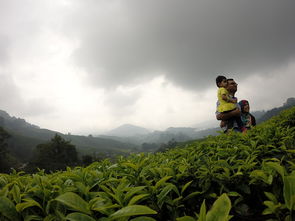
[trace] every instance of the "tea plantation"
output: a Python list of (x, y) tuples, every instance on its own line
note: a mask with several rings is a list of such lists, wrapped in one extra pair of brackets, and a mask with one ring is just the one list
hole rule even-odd
[(92, 221), (96, 220), (105, 221), (116, 220), (123, 221), (127, 220), (138, 221), (169, 220), (186, 221), (265, 220), (283, 220), (290, 221), (295, 219), (295, 108), (292, 108), (249, 131), (245, 134), (238, 133), (224, 134), (189, 143), (182, 147), (178, 147), (165, 152), (150, 154), (141, 154), (119, 158), (115, 164), (107, 160), (94, 163), (85, 168), (77, 167), (58, 172), (47, 174), (42, 170), (32, 175), (21, 172), (16, 172), (9, 174), (0, 174), (0, 220), (23, 220), (28, 221), (32, 220), (59, 221), (65, 220), (76, 221)]

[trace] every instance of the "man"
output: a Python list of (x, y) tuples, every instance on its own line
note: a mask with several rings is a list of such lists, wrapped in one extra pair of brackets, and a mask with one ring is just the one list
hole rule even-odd
[[(220, 113), (216, 111), (216, 119), (221, 121), (220, 127), (224, 129), (226, 133), (228, 130), (229, 129), (239, 129), (235, 121), (233, 125), (231, 125), (225, 124), (225, 121), (229, 120), (234, 117), (240, 116), (241, 114), (240, 108), (238, 105), (238, 108), (228, 113)], [(227, 87), (226, 89), (228, 90), (229, 94), (233, 99), (238, 99), (235, 97), (235, 93), (237, 92), (237, 86), (238, 84), (233, 80), (235, 79), (227, 79)], [(217, 104), (218, 106), (218, 103)]]

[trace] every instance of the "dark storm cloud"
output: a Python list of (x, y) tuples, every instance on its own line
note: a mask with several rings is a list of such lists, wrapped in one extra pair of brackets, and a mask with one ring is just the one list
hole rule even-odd
[(79, 40), (80, 46), (75, 52), (73, 56), (74, 61), (88, 72), (92, 83), (106, 87), (112, 87), (129, 84), (140, 81), (142, 77), (152, 77), (159, 71), (165, 73), (168, 79), (183, 87), (201, 89), (212, 84), (216, 75), (220, 73), (241, 78), (258, 71), (267, 73), (270, 69), (285, 65), (295, 57), (295, 46), (294, 42), (295, 36), (295, 1), (291, 0), (278, 1), (274, 0), (263, 0), (253, 1), (237, 0), (189, 1), (167, 0), (158, 1), (154, 0), (142, 1), (130, 0), (128, 1), (82, 1), (76, 2), (76, 9), (68, 19), (68, 34)]

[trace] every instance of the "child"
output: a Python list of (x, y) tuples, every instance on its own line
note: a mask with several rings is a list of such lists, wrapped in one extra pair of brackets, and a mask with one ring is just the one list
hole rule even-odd
[[(229, 93), (226, 88), (227, 86), (227, 81), (226, 77), (222, 76), (218, 76), (216, 79), (216, 84), (218, 88), (218, 92), (217, 95), (219, 104), (217, 108), (217, 111), (221, 113), (227, 113), (232, 111), (236, 109), (238, 107), (236, 106), (237, 100), (230, 97), (229, 94)], [(244, 128), (243, 123), (240, 117), (232, 117), (234, 118), (230, 119), (231, 123), (233, 123), (232, 120), (237, 122), (239, 128), (243, 133), (245, 130), (245, 126)]]

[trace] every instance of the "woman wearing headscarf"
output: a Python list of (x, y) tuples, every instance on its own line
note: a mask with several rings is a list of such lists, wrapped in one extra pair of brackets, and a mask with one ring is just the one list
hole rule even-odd
[(256, 125), (256, 121), (255, 117), (251, 114), (249, 113), (250, 109), (249, 102), (246, 100), (241, 100), (239, 103), (239, 104), (241, 108), (241, 119), (243, 123), (243, 125), (247, 128), (245, 129), (250, 129), (251, 127)]

